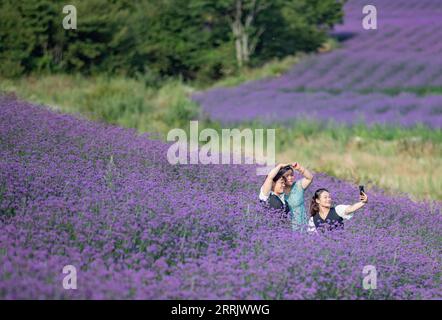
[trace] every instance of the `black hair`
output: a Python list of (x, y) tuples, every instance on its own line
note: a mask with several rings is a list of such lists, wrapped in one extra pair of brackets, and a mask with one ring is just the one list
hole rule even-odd
[(293, 170), (292, 166), (288, 165), (280, 169), (273, 179), (273, 182), (277, 182), (285, 173), (291, 170), (292, 172)]
[(309, 211), (311, 217), (315, 216), (319, 211), (319, 204), (315, 201), (320, 198), (321, 194), (324, 192), (329, 192), (328, 190), (324, 188), (321, 188), (316, 190), (311, 200)]

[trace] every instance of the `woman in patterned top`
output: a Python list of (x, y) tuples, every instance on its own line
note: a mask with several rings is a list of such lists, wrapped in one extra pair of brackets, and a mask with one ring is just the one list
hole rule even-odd
[[(286, 201), (290, 209), (290, 213), (292, 229), (294, 231), (306, 232), (307, 228), (308, 220), (304, 202), (304, 191), (309, 187), (313, 180), (313, 176), (311, 172), (297, 162), (287, 166), (282, 169), (284, 171), (283, 176), (286, 182), (284, 191)], [(296, 181), (295, 180), (294, 171), (298, 172), (304, 177)]]

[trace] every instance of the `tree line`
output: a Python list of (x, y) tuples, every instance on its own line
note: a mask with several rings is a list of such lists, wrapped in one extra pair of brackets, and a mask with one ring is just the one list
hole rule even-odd
[(132, 0), (107, 0), (69, 1), (76, 8), (77, 29), (64, 29), (62, 23), (66, 15), (63, 11), (66, 0), (1, 0), (0, 6), (0, 75), (8, 77), (19, 76), (33, 72), (42, 73), (79, 72), (87, 75), (101, 73), (131, 76), (141, 74), (149, 76), (153, 80), (164, 77), (177, 76), (192, 80), (214, 80), (236, 72), (241, 68), (259, 65), (273, 58), (279, 58), (299, 52), (308, 52), (317, 49), (326, 39), (328, 30), (335, 24), (342, 21), (344, 0)]

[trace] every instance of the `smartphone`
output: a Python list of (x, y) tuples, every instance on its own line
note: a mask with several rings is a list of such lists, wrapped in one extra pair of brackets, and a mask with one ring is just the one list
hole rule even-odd
[(362, 193), (365, 193), (364, 188), (364, 186), (362, 185), (360, 185), (359, 188), (360, 195), (362, 195)]

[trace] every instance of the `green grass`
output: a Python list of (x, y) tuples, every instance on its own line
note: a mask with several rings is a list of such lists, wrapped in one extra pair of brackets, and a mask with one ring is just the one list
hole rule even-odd
[(288, 56), (283, 59), (275, 59), (269, 62), (258, 68), (245, 68), (238, 74), (224, 78), (214, 83), (210, 83), (206, 85), (202, 84), (199, 88), (204, 89), (211, 87), (230, 87), (239, 85), (246, 82), (267, 78), (280, 76), (287, 71), (293, 67), (293, 65), (299, 62), (305, 54), (299, 54), (295, 56)]

